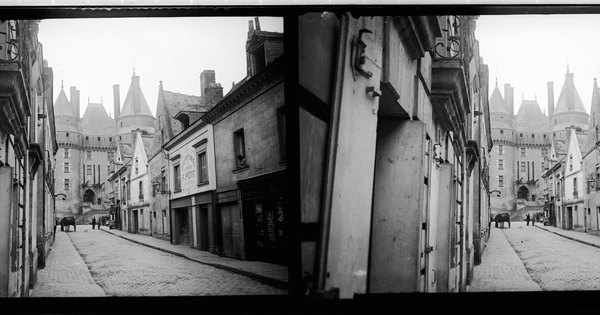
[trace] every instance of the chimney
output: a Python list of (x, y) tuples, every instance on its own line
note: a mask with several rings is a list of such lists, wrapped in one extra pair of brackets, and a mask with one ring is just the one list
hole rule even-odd
[[(222, 88), (220, 84), (216, 84), (215, 79), (215, 70), (204, 70), (201, 74), (200, 78), (201, 82), (201, 96), (202, 104), (206, 106), (212, 106), (221, 99), (223, 95), (222, 92)], [(219, 96), (219, 91), (220, 93), (220, 99)]]
[(113, 93), (114, 97), (113, 99), (114, 105), (113, 103), (114, 109), (114, 117), (115, 121), (119, 118), (120, 112), (120, 93), (119, 86), (118, 84), (114, 84), (113, 87)]
[(71, 105), (73, 108), (73, 112), (75, 113), (76, 119), (80, 119), (80, 106), (79, 91), (74, 86), (70, 86), (70, 97)]
[(248, 23), (248, 39), (254, 31), (254, 24), (252, 20), (249, 20)]
[(510, 86), (507, 82), (504, 86), (505, 98), (506, 105), (508, 110), (511, 115), (514, 115), (514, 88)]
[(259, 17), (255, 17), (255, 26), (257, 31), (260, 31), (261, 30), (260, 26)]
[(553, 83), (552, 81), (548, 81), (547, 84), (548, 105), (548, 115), (550, 118), (553, 114), (554, 106), (554, 100)]

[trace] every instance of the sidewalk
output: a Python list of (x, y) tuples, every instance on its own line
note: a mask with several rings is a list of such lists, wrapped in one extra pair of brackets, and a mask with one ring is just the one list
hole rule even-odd
[(576, 241), (592, 246), (600, 248), (600, 237), (582, 232), (575, 231), (569, 230), (565, 230), (551, 226), (536, 225), (536, 227), (564, 237), (572, 240)]
[(85, 263), (76, 250), (67, 234), (69, 232), (63, 232), (58, 229), (56, 233), (56, 238), (48, 257), (46, 267), (38, 270), (37, 280), (32, 293), (31, 297), (87, 297), (106, 296), (103, 290), (94, 281)]
[(474, 267), (473, 278), (467, 289), (468, 292), (486, 292), (509, 291), (541, 291), (540, 286), (532, 280), (524, 265), (507, 240), (501, 229), (492, 226), (491, 233), (482, 257), (482, 263)]
[(110, 229), (103, 227), (103, 231), (136, 243), (179, 256), (201, 263), (239, 274), (247, 276), (254, 279), (282, 289), (288, 289), (288, 267), (280, 265), (257, 261), (245, 261), (216, 255), (207, 251), (202, 251), (191, 248), (186, 245), (173, 245), (168, 241), (145, 235), (133, 234), (114, 229)]

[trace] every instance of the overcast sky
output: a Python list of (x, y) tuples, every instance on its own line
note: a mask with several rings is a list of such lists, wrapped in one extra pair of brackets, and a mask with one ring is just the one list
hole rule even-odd
[(558, 99), (568, 66), (574, 77), (575, 84), (584, 105), (589, 114), (593, 81), (595, 77), (600, 77), (600, 59), (597, 55), (600, 51), (600, 41), (597, 36), (600, 25), (600, 15), (528, 15), (482, 16), (478, 17), (476, 28), (476, 37), (480, 44), (480, 53), (485, 63), (489, 66), (490, 94), (493, 90), (496, 77), (501, 92), (504, 98), (503, 84), (510, 83), (515, 89), (515, 113), (517, 112), (523, 95), (526, 99), (532, 100), (536, 97), (542, 111), (547, 112), (547, 81), (554, 81), (554, 105)]
[[(70, 19), (42, 20), (39, 29), (38, 40), (43, 44), (43, 54), (54, 73), (54, 102), (59, 94), (63, 79), (65, 92), (70, 100), (69, 87), (76, 86), (80, 91), (80, 112), (83, 116), (89, 98), (92, 103), (102, 101), (108, 113), (114, 118), (113, 101), (113, 84), (120, 84), (120, 101), (122, 106), (128, 91), (134, 67), (136, 75), (140, 76), (140, 84), (151, 111), (155, 116), (159, 83), (161, 79), (165, 90), (192, 95), (200, 96), (200, 73), (204, 70), (215, 70), (216, 81), (222, 85), (224, 94), (230, 91), (233, 81), (238, 82), (246, 76), (245, 42), (247, 38), (248, 23), (253, 17), (176, 17), (172, 18), (121, 18), (99, 19)], [(283, 32), (283, 17), (260, 17), (261, 30)]]

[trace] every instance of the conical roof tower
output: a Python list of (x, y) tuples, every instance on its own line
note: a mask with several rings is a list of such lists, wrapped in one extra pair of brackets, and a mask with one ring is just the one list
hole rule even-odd
[(574, 84), (574, 73), (570, 73), (567, 66), (567, 71), (563, 85), (550, 122), (553, 131), (565, 130), (567, 128), (572, 126), (586, 130), (588, 129), (588, 120), (589, 116), (584, 107), (578, 92)]
[(132, 142), (131, 133), (132, 130), (140, 129), (152, 134), (154, 133), (155, 119), (150, 110), (140, 85), (140, 77), (135, 74), (135, 69), (134, 69), (127, 95), (116, 121), (119, 140), (130, 143)]

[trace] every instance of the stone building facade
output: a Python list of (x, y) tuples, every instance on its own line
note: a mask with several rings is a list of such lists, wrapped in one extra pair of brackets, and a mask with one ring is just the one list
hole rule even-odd
[(2, 20), (0, 24), (0, 93), (0, 207), (1, 211), (0, 226), (0, 273), (0, 297), (27, 297), (36, 283), (38, 267), (44, 268), (51, 244), (54, 240), (55, 200), (57, 196), (54, 184), (55, 156), (57, 149), (55, 134), (55, 119), (52, 103), (53, 77), (52, 70), (44, 59), (42, 44), (37, 41), (38, 21)]

